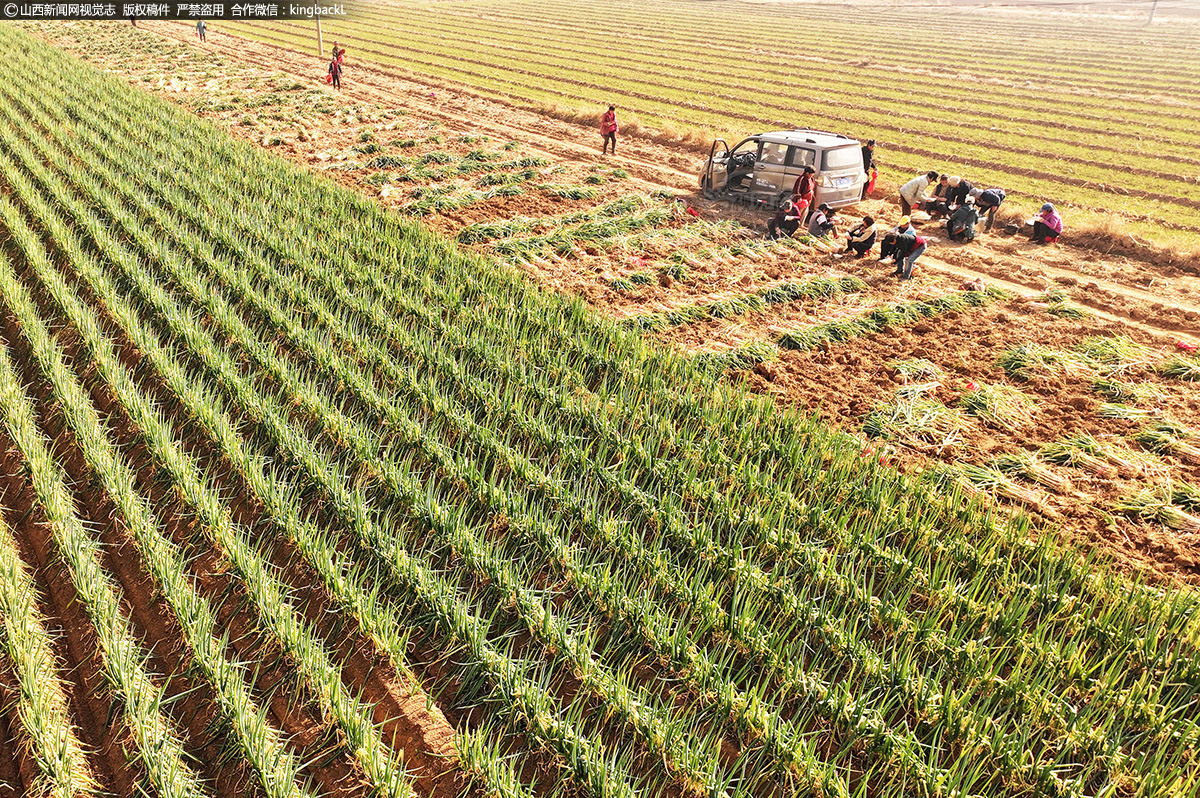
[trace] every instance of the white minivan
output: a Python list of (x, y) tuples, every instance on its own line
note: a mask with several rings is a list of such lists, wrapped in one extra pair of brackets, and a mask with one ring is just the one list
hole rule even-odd
[(709, 198), (743, 198), (750, 202), (776, 207), (791, 195), (792, 187), (807, 165), (815, 169), (816, 186), (812, 208), (824, 203), (836, 208), (854, 204), (861, 199), (867, 179), (863, 166), (861, 142), (842, 135), (808, 129), (798, 129), (756, 134), (745, 139), (730, 150), (722, 138), (713, 142), (709, 157), (700, 170), (700, 187)]

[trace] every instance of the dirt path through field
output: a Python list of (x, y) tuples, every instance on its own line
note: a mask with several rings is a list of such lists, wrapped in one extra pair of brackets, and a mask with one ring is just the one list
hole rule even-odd
[[(639, 187), (686, 192), (689, 203), (708, 217), (729, 216), (746, 221), (763, 220), (762, 214), (730, 209), (727, 204), (709, 203), (695, 193), (696, 153), (634, 137), (623, 137), (620, 156), (606, 160), (595, 151), (598, 136), (590, 126), (570, 123), (483, 97), (435, 79), (418, 79), (384, 68), (357, 62), (350, 58), (340, 98), (344, 104), (378, 104), (403, 107), (412, 115), (434, 120), (455, 133), (472, 133), (519, 140), (531, 150), (551, 159), (625, 167)], [(1038, 249), (1007, 235), (986, 235), (968, 248), (933, 244), (926, 266), (965, 279), (979, 277), (1033, 292), (1055, 285), (1071, 287), (1072, 298), (1107, 318), (1195, 342), (1200, 331), (1200, 280), (1185, 266), (1164, 266), (1123, 256), (1103, 256), (1090, 249), (1064, 245)], [(267, 73), (285, 73), (301, 81), (324, 86), (325, 59), (224, 34), (210, 34), (207, 48), (221, 54), (231, 62)], [(189, 27), (168, 23), (149, 23), (146, 30), (181, 43), (198, 46)], [(863, 209), (889, 221), (900, 213), (889, 201), (867, 203)], [(637, 311), (583, 292), (588, 301), (619, 315)], [(310, 154), (301, 149), (291, 150), (296, 160), (310, 164)], [(559, 290), (573, 288), (556, 275), (552, 285)], [(922, 231), (937, 234), (939, 226), (930, 223)], [(670, 296), (661, 301), (671, 306)]]

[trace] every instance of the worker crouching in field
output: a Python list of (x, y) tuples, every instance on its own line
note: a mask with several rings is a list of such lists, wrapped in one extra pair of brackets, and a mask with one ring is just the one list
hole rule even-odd
[(890, 231), (885, 238), (885, 244), (889, 244), (897, 269), (892, 273), (904, 280), (911, 279), (913, 269), (917, 260), (926, 248), (926, 240), (918, 235), (898, 234)]
[(975, 205), (976, 200), (968, 196), (952, 213), (946, 225), (948, 237), (953, 241), (963, 243), (973, 241), (976, 236), (975, 227), (979, 220), (979, 215)]
[(772, 219), (768, 221), (768, 238), (776, 239), (782, 236), (793, 237), (801, 224), (804, 211), (793, 202), (789, 200), (784, 202)]
[(810, 235), (817, 238), (838, 237), (835, 217), (838, 211), (823, 202), (811, 217), (807, 228)]
[(981, 192), (976, 200), (976, 206), (980, 216), (987, 215), (987, 221), (985, 231), (990, 232), (993, 226), (996, 213), (1006, 197), (1006, 192), (999, 188), (991, 188)]
[(1032, 220), (1033, 232), (1030, 241), (1042, 244), (1055, 243), (1061, 234), (1063, 227), (1063, 221), (1052, 203), (1046, 203), (1042, 207), (1039, 215)]
[(949, 214), (951, 209), (950, 197), (952, 190), (949, 175), (943, 174), (939, 176), (938, 181), (931, 195), (920, 203), (920, 208), (928, 213), (932, 219)]
[(610, 105), (602, 117), (600, 126), (600, 130), (603, 140), (602, 154), (607, 154), (609, 145), (611, 142), (611, 150), (614, 155), (619, 127), (616, 118), (614, 105)]
[(864, 257), (874, 246), (876, 239), (875, 223), (873, 217), (867, 216), (862, 219), (861, 223), (847, 232), (847, 242), (845, 253), (854, 252), (856, 257)]

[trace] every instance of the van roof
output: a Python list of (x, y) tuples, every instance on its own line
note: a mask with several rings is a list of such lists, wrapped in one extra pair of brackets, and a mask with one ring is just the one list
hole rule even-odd
[(809, 129), (796, 129), (792, 130), (778, 131), (757, 134), (758, 139), (775, 143), (784, 143), (789, 145), (810, 144), (825, 149), (848, 145), (862, 146), (857, 140), (843, 135)]

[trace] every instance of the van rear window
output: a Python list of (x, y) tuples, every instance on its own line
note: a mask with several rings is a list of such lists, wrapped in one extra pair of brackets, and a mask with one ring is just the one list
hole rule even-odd
[(843, 169), (855, 166), (862, 166), (861, 147), (852, 145), (824, 151), (824, 157), (823, 170)]

